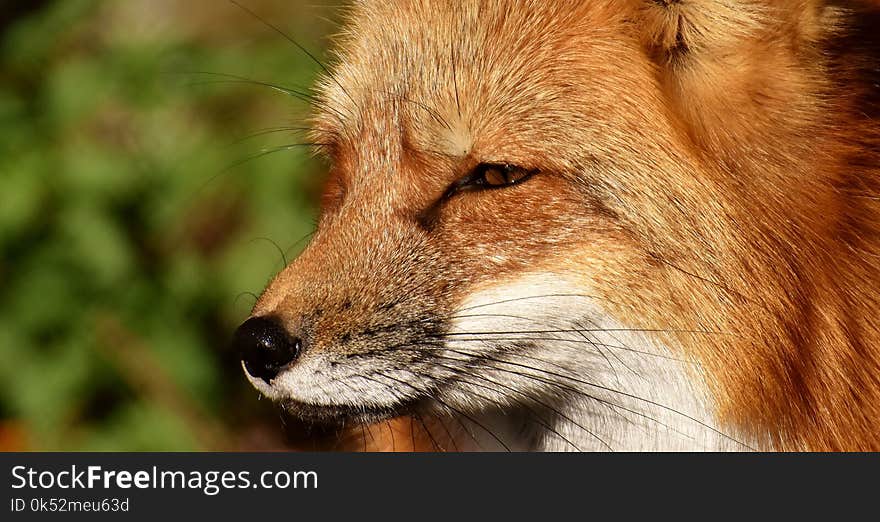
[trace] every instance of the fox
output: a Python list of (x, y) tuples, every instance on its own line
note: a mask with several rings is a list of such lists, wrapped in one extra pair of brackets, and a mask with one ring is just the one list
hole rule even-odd
[(457, 451), (880, 451), (880, 4), (857, 0), (356, 0), (347, 7), (331, 63), (315, 86), (311, 136), (328, 165), (315, 234), (300, 255), (272, 279), (232, 338), (246, 377), (257, 390), (309, 425), (345, 427), (351, 450), (397, 450)]

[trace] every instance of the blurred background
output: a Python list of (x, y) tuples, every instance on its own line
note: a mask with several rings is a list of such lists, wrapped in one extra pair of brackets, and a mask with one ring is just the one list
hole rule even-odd
[[(290, 87), (307, 88), (321, 68), (274, 30), (226, 0), (12, 0), (0, 2), (0, 401), (0, 450), (245, 450), (282, 449), (298, 442), (299, 429), (287, 427), (280, 409), (259, 397), (243, 377), (236, 355), (226, 348), (233, 329), (244, 319), (266, 282), (303, 248), (313, 227), (323, 166), (302, 145), (309, 106), (297, 99), (228, 75)], [(293, 0), (240, 0), (321, 58), (339, 14), (336, 6)]]

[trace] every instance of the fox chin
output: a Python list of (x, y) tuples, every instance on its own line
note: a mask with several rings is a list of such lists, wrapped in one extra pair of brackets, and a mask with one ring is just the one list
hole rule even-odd
[(880, 96), (880, 6), (866, 2), (819, 0), (632, 0), (526, 1), (360, 0), (349, 6), (332, 65), (316, 85), (311, 135), (329, 166), (316, 233), (302, 254), (271, 281), (233, 338), (245, 373), (256, 389), (308, 423), (340, 427), (349, 433), (341, 449), (523, 451), (880, 450)]

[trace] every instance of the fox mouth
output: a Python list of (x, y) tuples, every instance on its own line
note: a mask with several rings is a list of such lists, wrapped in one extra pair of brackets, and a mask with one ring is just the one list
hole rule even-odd
[[(374, 424), (398, 417), (409, 415), (428, 408), (431, 398), (426, 391), (406, 396), (400, 396), (379, 404), (367, 401), (341, 402), (333, 404), (290, 396), (279, 391), (279, 384), (276, 378), (268, 382), (252, 375), (244, 364), (241, 364), (246, 376), (260, 393), (278, 403), (288, 415), (313, 427), (328, 428), (335, 428), (363, 424)], [(343, 388), (349, 389), (350, 385), (344, 384), (344, 377), (337, 380)], [(283, 378), (283, 373), (278, 377)]]
[(377, 423), (416, 412), (427, 399), (427, 397), (412, 399), (393, 406), (335, 405), (318, 405), (291, 399), (284, 399), (279, 402), (288, 414), (309, 425), (327, 428), (339, 428), (354, 425), (368, 425)]

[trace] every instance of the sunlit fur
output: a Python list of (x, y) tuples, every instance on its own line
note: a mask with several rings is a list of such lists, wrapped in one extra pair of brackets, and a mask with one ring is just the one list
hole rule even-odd
[[(839, 450), (880, 449), (880, 140), (877, 121), (880, 13), (868, 4), (803, 0), (696, 0), (472, 1), (362, 0), (352, 6), (338, 44), (338, 61), (321, 83), (314, 132), (332, 163), (319, 229), (305, 252), (272, 281), (254, 309), (254, 315), (275, 315), (307, 343), (303, 357), (261, 390), (315, 421), (332, 420), (338, 409), (364, 410), (361, 421), (380, 421), (403, 413), (418, 419), (447, 416), (447, 426), (415, 430), (438, 446), (439, 431), (464, 446), (480, 446), (497, 437), (512, 449), (725, 449)], [(457, 334), (468, 333), (459, 316), (481, 296), (521, 294), (530, 276), (551, 285), (535, 284), (534, 301), (503, 309), (526, 320), (486, 322), (467, 344)], [(459, 193), (441, 202), (446, 189), (481, 162), (504, 162), (540, 171), (527, 182), (507, 188)], [(549, 338), (529, 339), (528, 320), (543, 322)], [(657, 354), (682, 364), (670, 372), (655, 371)], [(554, 307), (556, 291), (590, 297)], [(607, 336), (615, 330), (638, 334), (619, 343)]]

